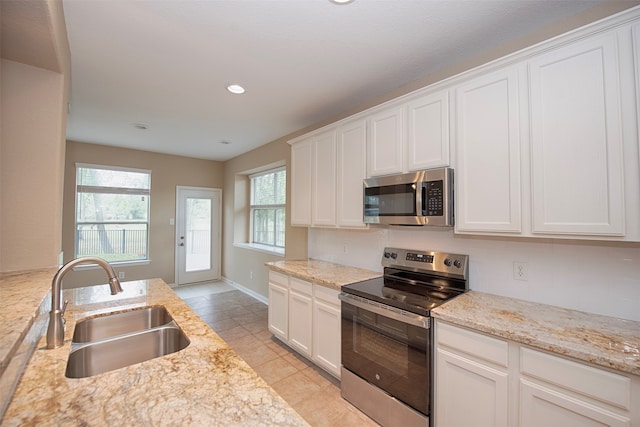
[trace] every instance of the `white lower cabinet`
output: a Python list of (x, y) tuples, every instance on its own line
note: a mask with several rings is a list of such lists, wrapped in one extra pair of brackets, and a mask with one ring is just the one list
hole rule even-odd
[(630, 413), (631, 405), (631, 378), (626, 376), (596, 368), (529, 348), (520, 348), (520, 426), (531, 427), (542, 425), (583, 426), (601, 426), (622, 427), (631, 425)]
[(335, 376), (340, 378), (341, 356), (341, 307), (338, 297), (339, 291), (316, 285), (314, 289), (313, 314), (313, 359), (316, 363)]
[(301, 353), (307, 356), (312, 356), (312, 283), (290, 277), (289, 280), (289, 306), (288, 310), (289, 314), (289, 344)]
[(284, 341), (288, 341), (288, 283), (288, 276), (274, 272), (269, 272), (269, 297), (268, 326), (269, 330), (277, 337)]
[(271, 271), (269, 275), (269, 330), (279, 339), (291, 347), (295, 351), (311, 360), (317, 365), (336, 377), (340, 379), (341, 355), (341, 325), (340, 302), (338, 298), (339, 291), (283, 274)]
[(435, 334), (436, 339), (435, 364), (434, 426), (512, 426), (530, 427), (549, 426), (576, 427), (595, 426), (628, 427), (640, 425), (640, 377), (620, 372), (614, 372), (530, 348), (517, 343), (476, 332), (437, 320)]
[(520, 383), (520, 426), (527, 427), (550, 426), (554, 425), (568, 427), (603, 426), (619, 427), (630, 426), (630, 419), (571, 396), (536, 383), (523, 379)]
[(438, 322), (436, 333), (435, 393), (434, 400), (436, 426), (457, 427), (475, 426), (480, 427), (498, 426), (508, 426), (508, 374), (506, 365), (508, 350), (507, 342)]

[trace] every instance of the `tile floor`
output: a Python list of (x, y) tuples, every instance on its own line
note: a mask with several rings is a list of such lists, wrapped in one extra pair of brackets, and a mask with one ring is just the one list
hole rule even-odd
[(222, 282), (212, 284), (196, 285), (174, 288), (177, 294), (215, 331), (268, 383), (312, 426), (377, 426), (377, 424), (340, 397), (340, 386), (337, 380), (294, 352), (274, 338), (268, 330), (267, 324), (268, 316), (267, 305), (236, 289)]

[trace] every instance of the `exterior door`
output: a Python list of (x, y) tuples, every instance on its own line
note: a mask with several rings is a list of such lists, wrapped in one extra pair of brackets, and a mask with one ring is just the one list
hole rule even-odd
[(176, 285), (220, 279), (220, 264), (221, 190), (217, 189), (178, 186), (176, 190), (176, 254), (175, 281)]

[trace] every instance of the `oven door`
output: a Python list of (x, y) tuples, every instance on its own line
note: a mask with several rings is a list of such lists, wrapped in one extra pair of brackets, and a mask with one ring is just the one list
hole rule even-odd
[(342, 301), (342, 319), (341, 323), (342, 343), (342, 363), (343, 367), (428, 417), (430, 404), (430, 356), (431, 352), (429, 318), (410, 313), (399, 314), (397, 309), (391, 310), (380, 304), (372, 304), (366, 299), (343, 293), (339, 296)]

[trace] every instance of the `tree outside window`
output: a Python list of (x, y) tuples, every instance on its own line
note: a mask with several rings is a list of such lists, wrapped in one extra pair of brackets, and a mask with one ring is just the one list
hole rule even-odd
[(277, 248), (284, 248), (285, 242), (285, 218), (286, 196), (286, 168), (279, 168), (250, 176), (251, 186), (251, 215), (252, 243)]
[(141, 260), (148, 260), (148, 241), (151, 171), (91, 165), (80, 165), (76, 166), (76, 221), (75, 256), (98, 256), (110, 262)]

